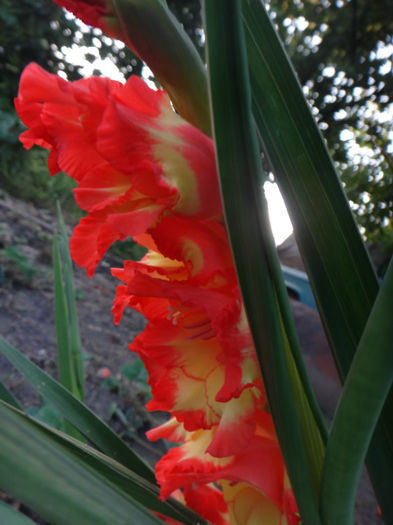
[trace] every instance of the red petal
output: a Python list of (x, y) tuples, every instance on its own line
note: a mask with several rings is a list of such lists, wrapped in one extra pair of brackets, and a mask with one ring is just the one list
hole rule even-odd
[[(272, 442), (255, 438), (243, 453), (231, 458), (223, 458), (219, 460), (201, 450), (195, 451), (192, 443), (187, 442), (186, 444), (171, 450), (159, 462), (156, 467), (156, 474), (161, 486), (161, 498), (166, 499), (175, 488), (188, 486), (194, 483), (209, 483), (224, 479), (236, 482), (246, 482), (266, 495), (278, 508), (282, 508), (284, 465), (278, 445)], [(210, 431), (199, 431), (195, 434), (206, 433)]]
[(198, 341), (184, 339), (184, 330), (163, 319), (158, 323), (148, 325), (143, 333), (135, 338), (129, 348), (139, 354), (143, 361), (149, 374), (149, 383), (152, 388), (153, 399), (147, 405), (148, 410), (159, 410), (170, 411), (178, 420), (184, 422), (185, 429), (194, 430), (201, 427), (208, 428), (219, 420), (213, 404), (216, 391), (220, 388), (221, 382), (212, 393), (206, 383), (213, 369), (219, 365), (215, 358), (220, 349), (215, 340), (206, 341), (202, 344)]
[(179, 443), (185, 440), (187, 433), (184, 429), (183, 424), (178, 422), (176, 418), (172, 418), (165, 423), (157, 427), (146, 432), (146, 435), (150, 441), (156, 441), (160, 439), (166, 439), (174, 443)]
[[(159, 251), (166, 257), (181, 261), (189, 268), (193, 284), (202, 283), (206, 286), (209, 280), (213, 280), (217, 274), (222, 276), (220, 288), (228, 284), (232, 286), (236, 283), (236, 279), (231, 252), (224, 227), (218, 224), (207, 221), (202, 222), (188, 219), (182, 219), (175, 217), (165, 217), (151, 232)], [(216, 287), (218, 283), (214, 282), (210, 287)]]
[(211, 485), (187, 485), (184, 490), (184, 495), (187, 506), (188, 506), (210, 522), (216, 525), (229, 525), (229, 521), (227, 505), (221, 491)]
[(78, 225), (74, 230), (72, 238), (70, 240), (70, 249), (71, 255), (76, 264), (86, 268), (86, 272), (89, 277), (93, 276), (96, 266), (106, 251), (114, 242), (120, 238), (119, 234), (111, 230), (105, 223), (105, 217), (90, 215), (80, 220)]
[[(161, 185), (175, 189), (180, 195), (173, 208), (176, 213), (201, 218), (209, 218), (221, 215), (221, 207), (213, 144), (212, 140), (178, 116), (171, 107), (168, 96), (162, 91), (150, 91), (140, 79), (132, 77), (122, 89), (117, 91), (106, 112), (104, 121), (100, 127), (98, 145), (100, 153), (119, 170), (129, 172), (133, 167), (147, 157), (161, 169)], [(117, 140), (112, 140), (115, 133)]]
[(131, 187), (131, 182), (129, 176), (117, 171), (107, 165), (98, 167), (92, 172), (87, 172), (83, 178), (81, 185), (73, 190), (77, 204), (81, 208), (88, 211), (97, 211), (116, 202), (118, 199), (129, 191)]

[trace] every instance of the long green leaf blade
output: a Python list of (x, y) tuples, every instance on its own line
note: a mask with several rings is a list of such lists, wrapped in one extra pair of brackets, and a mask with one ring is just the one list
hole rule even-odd
[(55, 408), (76, 428), (91, 442), (100, 450), (117, 461), (123, 464), (151, 482), (155, 484), (155, 477), (151, 468), (136, 454), (100, 419), (91, 412), (87, 407), (47, 374), (21, 354), (17, 349), (0, 336), (0, 351), (25, 377), (43, 398)]
[(242, 26), (240, 1), (217, 0), (204, 2), (206, 29), (209, 81), (212, 117), (218, 167), (227, 225), (248, 318), (258, 356), (260, 360), (264, 382), (284, 458), (303, 520), (314, 525), (319, 523), (315, 489), (295, 406), (281, 329), (281, 325), (271, 271), (274, 246), (268, 224), (266, 203), (261, 195), (261, 167), (254, 125), (250, 107), (251, 103), (248, 82), (247, 63)]
[[(77, 367), (73, 355), (70, 330), (69, 312), (67, 303), (59, 248), (56, 233), (53, 239), (53, 254), (54, 288), (55, 311), (57, 344), (59, 382), (77, 398), (83, 401), (83, 392), (80, 387), (80, 382), (77, 378)], [(63, 423), (68, 434), (83, 440), (81, 434), (71, 425), (66, 421)]]
[[(355, 224), (326, 147), (305, 100), (299, 83), (271, 22), (260, 0), (242, 0), (255, 116), (260, 133), (264, 151), (269, 161), (282, 192), (293, 223), (296, 237), (340, 374), (344, 378), (347, 373), (378, 291), (376, 276)], [(385, 518), (393, 522), (393, 499), (389, 490), (393, 483), (393, 396), (391, 392), (388, 397), (368, 453), (369, 472)]]
[(181, 25), (162, 0), (112, 0), (119, 16), (124, 30), (139, 56), (148, 64), (155, 77), (168, 93), (177, 111), (187, 120), (207, 134), (211, 133), (205, 68), (203, 62), (189, 37)]
[(393, 258), (392, 260), (366, 326), (346, 381), (333, 423), (328, 443), (321, 487), (321, 508), (324, 524), (346, 525), (352, 521), (357, 486), (368, 447), (385, 400), (393, 382), (393, 353), (392, 349), (393, 335), (392, 313), (393, 309)]
[(266, 11), (260, 0), (244, 0), (243, 4), (255, 117), (260, 131), (263, 146), (283, 195), (293, 223), (296, 237), (329, 337), (335, 351), (342, 377), (346, 375), (378, 290), (377, 280), (326, 147), (306, 102), (298, 81)]
[(80, 398), (75, 376), (73, 372), (71, 347), (69, 338), (68, 323), (68, 310), (64, 291), (64, 287), (58, 243), (56, 234), (54, 235), (53, 246), (54, 289), (56, 325), (57, 341), (59, 382), (72, 393), (76, 397)]
[[(56, 314), (56, 327), (60, 324), (65, 325), (61, 332), (67, 331), (66, 342), (68, 343), (66, 348), (59, 347), (59, 377), (62, 371), (62, 365), (64, 360), (64, 379), (69, 383), (72, 389), (65, 385), (77, 397), (82, 401), (84, 400), (84, 379), (83, 356), (76, 305), (73, 277), (72, 262), (69, 250), (69, 243), (60, 206), (58, 203), (58, 214), (60, 229), (60, 237), (57, 252), (54, 253), (55, 287), (55, 305), (57, 292), (58, 301), (65, 306), (65, 312), (59, 310), (59, 315)], [(66, 335), (62, 333), (57, 335), (59, 344), (59, 337)]]
[(126, 497), (130, 496), (134, 500), (153, 511), (158, 512), (188, 525), (193, 525), (198, 522), (202, 525), (206, 521), (179, 502), (171, 498), (163, 502), (159, 500), (159, 488), (153, 484), (144, 479), (109, 457), (97, 451), (91, 447), (31, 417), (16, 413), (23, 420), (25, 424), (37, 429), (40, 433), (45, 433), (51, 441), (62, 447), (63, 450), (75, 458), (110, 483), (118, 490), (124, 493)]
[(55, 525), (68, 525), (72, 523), (82, 523), (86, 525), (108, 525), (108, 523), (122, 525), (158, 524), (162, 522), (139, 504), (124, 495), (92, 472), (82, 463), (66, 452), (44, 433), (31, 426), (27, 420), (3, 403), (0, 403), (0, 416), (2, 423), (0, 429), (0, 460), (1, 464), (0, 475), (0, 484), (1, 488), (27, 504), (49, 521)]

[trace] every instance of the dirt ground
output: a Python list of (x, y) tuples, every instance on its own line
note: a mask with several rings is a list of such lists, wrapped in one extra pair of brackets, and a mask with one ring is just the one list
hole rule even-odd
[[(153, 465), (166, 449), (165, 444), (161, 443), (153, 447), (144, 437), (145, 430), (163, 422), (164, 415), (147, 413), (143, 406), (150, 394), (140, 382), (131, 382), (123, 377), (120, 372), (122, 366), (134, 363), (136, 358), (127, 348), (128, 343), (144, 328), (144, 319), (128, 308), (119, 327), (114, 325), (111, 312), (112, 303), (118, 281), (110, 275), (110, 267), (120, 267), (122, 262), (111, 254), (107, 254), (92, 279), (88, 279), (83, 269), (75, 268), (74, 273), (78, 312), (82, 342), (85, 355), (86, 403), (93, 411), (104, 419), (121, 435), (132, 444), (133, 448)], [(0, 193), (0, 334), (46, 371), (56, 377), (56, 344), (52, 266), (52, 237), (58, 223), (48, 212)], [(292, 300), (293, 310), (311, 379), (327, 421), (331, 421), (340, 390), (339, 384), (317, 313), (304, 305)], [(26, 382), (4, 358), (0, 355), (0, 378), (24, 406), (36, 411), (40, 406), (40, 400)], [(356, 525), (380, 525), (383, 521), (377, 516), (375, 499), (366, 476), (362, 477), (356, 509)], [(107, 366), (112, 374), (109, 386), (100, 376), (100, 369)], [(2, 499), (9, 500), (5, 494)]]
[[(143, 330), (145, 322), (142, 316), (130, 309), (126, 311), (120, 325), (114, 325), (111, 312), (112, 304), (118, 281), (110, 275), (110, 267), (121, 267), (122, 261), (108, 253), (92, 279), (87, 278), (84, 270), (74, 266), (74, 283), (76, 291), (78, 316), (85, 361), (85, 383), (86, 403), (91, 409), (108, 423), (141, 455), (153, 465), (167, 449), (164, 443), (151, 445), (144, 436), (146, 430), (163, 422), (165, 415), (149, 413), (143, 408), (149, 397), (149, 388), (138, 381), (131, 382), (119, 372), (124, 365), (132, 365), (137, 358), (127, 347), (134, 337)], [(36, 209), (31, 205), (1, 193), (0, 198), (0, 334), (10, 343), (20, 350), (33, 362), (57, 378), (57, 352), (54, 307), (52, 260), (52, 238), (58, 222), (45, 211)], [(7, 386), (22, 405), (35, 415), (40, 408), (39, 417), (49, 417), (49, 421), (57, 419), (23, 378), (4, 357), (0, 355), (0, 380)], [(112, 377), (108, 380), (102, 380), (101, 368), (109, 368)]]

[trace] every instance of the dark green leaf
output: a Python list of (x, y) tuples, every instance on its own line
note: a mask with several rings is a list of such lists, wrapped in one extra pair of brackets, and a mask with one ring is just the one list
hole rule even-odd
[(385, 400), (393, 382), (393, 354), (392, 350), (393, 334), (392, 312), (393, 308), (393, 259), (392, 259), (361, 339), (339, 402), (328, 442), (321, 486), (321, 508), (323, 519), (326, 524), (346, 525), (352, 521), (357, 486), (368, 447)]
[(259, 0), (244, 0), (243, 4), (255, 118), (258, 125), (263, 146), (283, 195), (293, 223), (296, 237), (319, 308), (339, 363), (340, 374), (345, 377), (375, 298), (378, 288), (374, 272), (323, 140), (305, 100), (299, 83), (263, 5)]
[(65, 227), (59, 203), (58, 204), (58, 214), (60, 229), (60, 237), (58, 243), (55, 235), (54, 241), (54, 274), (55, 294), (56, 322), (59, 360), (59, 374), (60, 382), (82, 401), (84, 400), (84, 375), (82, 347), (80, 337), (73, 279), (72, 261), (70, 256), (68, 239), (66, 234)]
[[(159, 488), (155, 485), (147, 481), (117, 462), (101, 453), (75, 439), (44, 424), (34, 419), (24, 419), (25, 424), (31, 428), (35, 427), (37, 431), (45, 434), (53, 442), (86, 466), (101, 478), (103, 478), (118, 490), (124, 493), (126, 497), (130, 496), (134, 500), (150, 509), (178, 520), (185, 524), (192, 525), (196, 523), (206, 523), (203, 519), (192, 511), (179, 502), (171, 498), (164, 502), (159, 500)], [(23, 415), (19, 414), (19, 417), (23, 419)]]
[[(376, 276), (364, 246), (325, 145), (305, 100), (301, 88), (272, 24), (260, 0), (242, 0), (253, 97), (254, 112), (263, 145), (263, 149), (282, 192), (292, 220), (297, 241), (340, 374), (344, 379), (349, 368), (378, 291)], [(393, 395), (389, 394), (382, 416), (382, 422), (377, 428), (368, 456), (369, 471), (384, 514), (393, 522), (393, 500), (389, 492), (393, 482)]]
[[(276, 285), (278, 260), (268, 223), (267, 206), (262, 194), (262, 173), (254, 123), (251, 113), (251, 100), (248, 82), (247, 62), (241, 16), (240, 1), (215, 0), (214, 2), (205, 1), (204, 8), (206, 27), (208, 66), (212, 117), (219, 174), (227, 224), (246, 311), (261, 367), (270, 407), (285, 461), (301, 514), (306, 523), (319, 524), (316, 491), (318, 486), (313, 477), (320, 467), (309, 464), (311, 458), (307, 454), (307, 447), (299, 420), (304, 414), (297, 411), (293, 390), (303, 389), (297, 380), (290, 354), (288, 355), (281, 314), (278, 308)], [(299, 403), (301, 396), (296, 396)]]
[(116, 0), (114, 3), (124, 29), (138, 54), (149, 66), (158, 81), (166, 89), (176, 109), (183, 117), (206, 133), (210, 133), (210, 125), (206, 77), (204, 65), (198, 53), (186, 32), (162, 0)]
[(28, 505), (54, 525), (68, 525), (72, 523), (82, 523), (86, 525), (106, 525), (110, 523), (114, 525), (148, 524), (161, 523), (159, 519), (155, 517), (145, 508), (129, 497), (125, 497), (122, 492), (87, 468), (85, 464), (68, 453), (45, 433), (32, 425), (26, 417), (0, 401), (0, 417), (2, 423), (0, 429), (0, 460), (1, 464), (0, 475), (0, 487)]
[[(56, 323), (57, 345), (59, 382), (73, 394), (78, 399), (83, 400), (83, 389), (80, 388), (80, 382), (78, 379), (77, 365), (75, 361), (71, 342), (72, 338), (70, 331), (69, 311), (67, 306), (66, 295), (59, 249), (56, 233), (53, 239), (53, 256), (54, 278), (55, 312)], [(65, 427), (68, 434), (83, 439), (79, 432), (73, 426), (66, 422)]]
[(79, 398), (80, 393), (77, 384), (74, 372), (69, 336), (68, 323), (68, 312), (64, 289), (64, 283), (62, 273), (58, 244), (56, 235), (54, 235), (53, 244), (54, 276), (55, 309), (56, 319), (57, 342), (58, 358), (59, 382), (74, 395)]
[(100, 419), (83, 404), (63, 387), (25, 357), (19, 351), (0, 336), (0, 352), (24, 375), (27, 380), (45, 400), (58, 410), (63, 416), (67, 420), (101, 451), (155, 484), (155, 476), (150, 467), (140, 458)]

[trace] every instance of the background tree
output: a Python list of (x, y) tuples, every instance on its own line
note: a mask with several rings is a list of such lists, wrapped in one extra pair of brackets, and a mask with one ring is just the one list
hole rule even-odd
[(392, 143), (393, 90), (392, 57), (393, 19), (390, 15), (392, 3), (388, 0), (372, 3), (362, 0), (307, 0), (291, 2), (279, 0), (271, 0), (270, 7), (272, 17), (277, 26), (291, 58), (305, 92), (339, 170), (357, 220), (367, 240), (372, 243), (378, 243), (382, 251), (391, 252), (393, 248), (393, 167), (390, 155), (393, 150)]

